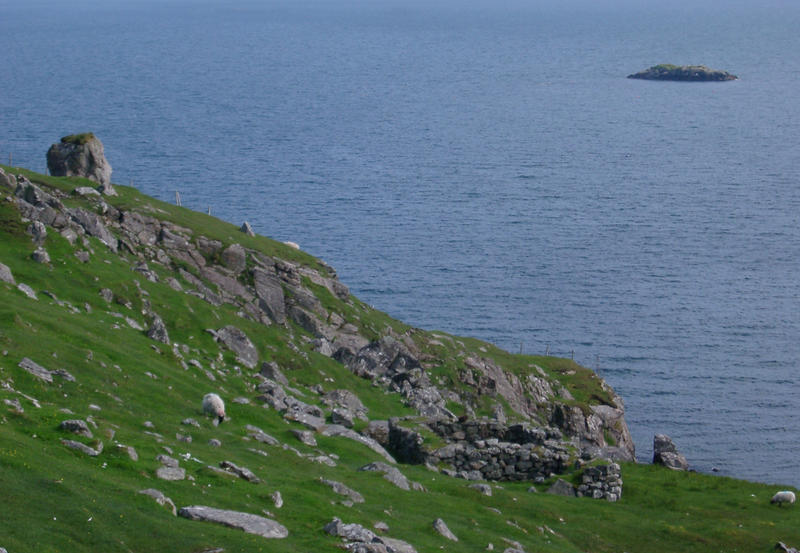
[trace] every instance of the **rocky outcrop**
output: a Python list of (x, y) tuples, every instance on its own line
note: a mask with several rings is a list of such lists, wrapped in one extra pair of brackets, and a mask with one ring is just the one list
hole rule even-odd
[(688, 470), (689, 466), (685, 457), (678, 452), (677, 448), (672, 440), (668, 435), (662, 434), (658, 434), (654, 436), (653, 454), (653, 463), (662, 465), (674, 470)]
[(60, 142), (52, 145), (47, 153), (47, 164), (50, 174), (54, 176), (75, 176), (87, 178), (94, 181), (103, 186), (110, 185), (110, 180), (112, 169), (105, 157), (102, 142), (91, 133), (84, 133), (62, 137)]
[(725, 71), (712, 69), (701, 65), (677, 66), (669, 64), (662, 64), (653, 66), (648, 69), (629, 75), (628, 78), (634, 79), (659, 80), (701, 82), (716, 81), (727, 81), (739, 79), (738, 77)]

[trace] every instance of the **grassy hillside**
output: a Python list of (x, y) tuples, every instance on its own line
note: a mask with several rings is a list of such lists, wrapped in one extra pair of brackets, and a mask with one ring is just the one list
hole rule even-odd
[[(768, 504), (775, 487), (719, 477), (623, 463), (624, 493), (618, 503), (543, 494), (550, 482), (538, 483), (533, 494), (530, 482), (494, 482), (490, 497), (468, 486), (472, 483), (417, 466), (398, 464), (402, 473), (425, 489), (401, 490), (376, 473), (357, 470), (383, 457), (352, 439), (315, 434), (317, 446), (304, 445), (293, 432), (306, 427), (257, 402), (258, 369), (248, 369), (206, 330), (233, 325), (245, 332), (257, 349), (259, 361), (275, 361), (284, 372), (295, 397), (318, 406), (321, 392), (347, 388), (361, 398), (372, 421), (415, 414), (402, 397), (353, 374), (342, 364), (314, 350), (312, 334), (294, 322), (266, 325), (242, 316), (242, 305), (216, 305), (166, 284), (171, 276), (186, 290), (190, 282), (170, 264), (148, 263), (158, 282), (133, 269), (138, 257), (123, 249), (116, 253), (96, 238), (84, 235), (73, 243), (50, 227), (43, 243), (51, 262), (39, 264), (30, 257), (37, 248), (21, 218), (13, 189), (0, 187), (0, 262), (11, 270), (15, 284), (0, 282), (0, 492), (3, 499), (0, 520), (0, 546), (10, 552), (176, 551), (335, 551), (343, 541), (322, 531), (334, 517), (410, 543), (418, 552), (520, 549), (529, 552), (771, 551), (777, 541), (800, 545), (800, 513), (795, 506), (780, 508)], [(481, 341), (412, 328), (366, 306), (356, 298), (340, 299), (324, 286), (307, 280), (303, 282), (329, 314), (338, 314), (371, 340), (390, 335), (411, 336), (433, 380), (457, 388), (467, 386), (456, 377), (465, 356), (489, 358), (522, 376), (535, 365), (569, 391), (575, 405), (608, 404), (609, 394), (592, 372), (564, 359), (512, 355)], [(136, 209), (227, 245), (235, 243), (324, 273), (327, 266), (303, 252), (264, 237), (248, 237), (228, 223), (143, 196), (134, 189), (118, 186), (119, 196), (102, 199), (118, 210)], [(178, 506), (202, 505), (266, 516), (288, 528), (286, 539), (268, 539), (215, 524), (177, 517), (139, 490), (156, 487)], [(103, 210), (96, 197), (71, 194), (75, 188), (94, 184), (79, 178), (53, 178), (2, 165), (7, 174), (23, 174), (43, 188), (62, 191), (64, 206)], [(202, 396), (214, 391), (226, 400), (228, 420), (216, 427), (200, 410)], [(179, 460), (188, 477), (177, 482), (156, 478), (161, 453)], [(56, 375), (48, 383), (18, 366), (26, 357), (50, 371), (66, 370), (75, 380)], [(320, 481), (320, 477), (341, 482), (364, 495), (365, 502), (351, 504)], [(170, 345), (147, 338), (151, 310), (158, 313), (169, 331)], [(224, 460), (249, 469), (262, 481), (254, 483), (218, 470)], [(87, 420), (92, 438), (58, 429), (64, 419)], [(65, 446), (62, 440), (74, 440), (103, 451), (95, 457)], [(460, 541), (447, 540), (432, 528), (436, 518), (442, 518)], [(275, 446), (255, 440), (246, 426), (254, 425), (279, 441)], [(491, 402), (477, 397), (476, 414), (490, 411)], [(38, 299), (32, 299), (17, 287), (21, 282), (31, 287)], [(271, 496), (279, 490), (284, 504), (278, 509)], [(127, 447), (134, 447), (138, 460), (131, 459)], [(389, 531), (372, 528), (381, 520)], [(200, 426), (183, 423), (193, 417)], [(367, 424), (357, 420), (356, 431)]]

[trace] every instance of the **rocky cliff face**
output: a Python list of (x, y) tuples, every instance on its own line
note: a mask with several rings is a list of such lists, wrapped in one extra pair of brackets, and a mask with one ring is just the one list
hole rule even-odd
[[(624, 418), (624, 406), (616, 394), (595, 375), (591, 376), (601, 400), (577, 402), (564, 382), (533, 362), (522, 371), (504, 367), (487, 346), (469, 347), (455, 338), (414, 329), (371, 328), (356, 316), (346, 314), (356, 301), (331, 267), (317, 261), (315, 265), (266, 254), (233, 241), (226, 244), (166, 220), (152, 210), (115, 207), (93, 189), (75, 189), (70, 193), (34, 184), (24, 176), (0, 173), (0, 184), (34, 230), (59, 233), (81, 251), (87, 236), (96, 238), (131, 264), (131, 269), (178, 292), (194, 295), (215, 306), (229, 304), (237, 307), (239, 317), (268, 326), (278, 325), (289, 330), (296, 351), (299, 344), (310, 343), (314, 351), (333, 359), (386, 393), (399, 394), (419, 415), (412, 421), (393, 421), (375, 436), (356, 434), (350, 429), (354, 418), (367, 418), (358, 398), (341, 401), (332, 398), (327, 410), (300, 400), (282, 380), (281, 369), (274, 362), (261, 367), (257, 400), (320, 432), (329, 416), (339, 429), (325, 431), (352, 434), (409, 462), (448, 466), (447, 474), (469, 478), (502, 479), (536, 479), (558, 474), (596, 458), (634, 460), (634, 446)], [(102, 146), (94, 139), (80, 146), (68, 141), (52, 147), (47, 157), (64, 161), (61, 166), (78, 165), (83, 175), (92, 174), (107, 180), (111, 168), (101, 162)], [(246, 367), (255, 370), (262, 362), (250, 339), (234, 326), (208, 331)], [(152, 325), (146, 332), (155, 340), (169, 343), (168, 331), (158, 314), (158, 306), (147, 304), (146, 316)], [(66, 207), (64, 200), (70, 196), (83, 199), (83, 207)], [(476, 414), (488, 404), (493, 406), (490, 417)]]
[[(47, 153), (47, 164), (49, 172), (54, 176), (75, 176), (87, 178), (96, 182), (105, 188), (110, 186), (112, 169), (104, 154), (103, 144), (91, 133), (72, 135), (63, 137), (60, 142), (52, 145)], [(110, 193), (110, 187), (106, 193)]]

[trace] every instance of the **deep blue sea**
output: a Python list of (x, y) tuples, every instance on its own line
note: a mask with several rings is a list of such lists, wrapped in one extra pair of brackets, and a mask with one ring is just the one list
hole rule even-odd
[[(169, 201), (178, 189), (185, 205), (239, 224), (247, 219), (259, 233), (294, 242), (332, 264), (356, 296), (413, 325), (483, 338), (512, 351), (566, 355), (598, 371), (623, 396), (640, 460), (651, 459), (653, 433), (669, 433), (695, 469), (762, 481), (800, 485), (800, 277), (800, 4), (788, 1), (550, 1), (286, 0), (211, 2), (169, 0), (154, 2), (0, 0), (0, 160), (44, 172), (46, 148), (64, 134), (92, 130), (103, 140), (116, 181)], [(697, 84), (635, 81), (624, 76), (657, 63), (704, 64), (740, 75), (738, 82)]]

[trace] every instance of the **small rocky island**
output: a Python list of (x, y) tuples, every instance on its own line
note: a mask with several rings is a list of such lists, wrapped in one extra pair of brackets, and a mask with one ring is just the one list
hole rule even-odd
[(659, 64), (634, 74), (628, 75), (628, 78), (634, 79), (657, 80), (703, 82), (722, 81), (737, 80), (737, 76), (722, 70), (716, 70), (700, 65), (678, 66), (670, 64)]

